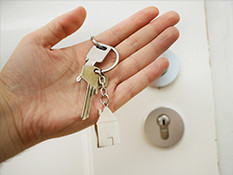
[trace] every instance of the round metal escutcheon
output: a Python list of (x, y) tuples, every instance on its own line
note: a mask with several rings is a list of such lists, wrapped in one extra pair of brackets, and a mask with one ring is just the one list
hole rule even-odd
[[(146, 137), (149, 139), (152, 144), (161, 147), (165, 148), (170, 147), (174, 145), (179, 142), (182, 137), (184, 133), (184, 123), (182, 119), (178, 113), (172, 109), (164, 107), (160, 107), (152, 111), (148, 116), (145, 121), (144, 129)], [(167, 116), (169, 119), (169, 123), (165, 126), (161, 126), (158, 122), (158, 118), (162, 116)], [(165, 135), (168, 134), (168, 137), (163, 138), (164, 133), (165, 131)]]

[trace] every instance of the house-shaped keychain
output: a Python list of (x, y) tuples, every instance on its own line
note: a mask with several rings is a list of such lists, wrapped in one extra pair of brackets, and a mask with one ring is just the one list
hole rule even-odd
[(104, 109), (102, 112), (99, 108), (99, 119), (96, 124), (95, 126), (97, 137), (97, 144), (98, 148), (119, 144), (120, 142), (119, 124), (117, 119), (108, 107), (104, 107)]

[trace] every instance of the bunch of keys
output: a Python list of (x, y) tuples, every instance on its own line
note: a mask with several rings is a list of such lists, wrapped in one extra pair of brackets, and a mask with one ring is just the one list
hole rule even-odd
[[(86, 60), (86, 64), (83, 66), (81, 74), (77, 77), (76, 81), (79, 82), (83, 79), (88, 83), (87, 88), (85, 100), (83, 109), (81, 117), (82, 117), (82, 120), (86, 120), (89, 116), (89, 114), (91, 107), (91, 101), (93, 96), (97, 94), (100, 88), (101, 96), (100, 101), (104, 107), (103, 111), (100, 109), (98, 109), (99, 113), (99, 118), (95, 126), (96, 133), (97, 137), (97, 145), (99, 148), (102, 147), (113, 145), (120, 143), (119, 128), (117, 119), (108, 107), (109, 98), (106, 87), (108, 83), (108, 76), (105, 72), (109, 71), (115, 67), (119, 61), (119, 54), (115, 48), (108, 45), (97, 42), (92, 36), (91, 39), (95, 45), (91, 49), (87, 55)], [(111, 50), (115, 52), (116, 56), (116, 60), (112, 66), (107, 69), (102, 70), (99, 68), (94, 66), (97, 62), (99, 63), (103, 61)]]

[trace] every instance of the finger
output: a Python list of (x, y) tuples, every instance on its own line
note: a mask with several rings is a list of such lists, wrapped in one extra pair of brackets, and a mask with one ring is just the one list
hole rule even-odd
[(46, 25), (36, 31), (32, 33), (33, 38), (44, 46), (46, 47), (50, 47), (50, 48), (56, 44), (60, 41), (68, 36), (77, 30), (81, 27), (84, 21), (86, 16), (86, 12), (84, 8), (83, 7), (79, 7), (71, 11), (56, 18)]
[(160, 58), (155, 61), (130, 78), (118, 85), (115, 91), (115, 94), (118, 94), (113, 99), (111, 104), (109, 104), (111, 109), (115, 111), (132, 98), (140, 92), (155, 80), (161, 76), (167, 69), (169, 65), (169, 64), (168, 60), (164, 58)]
[(166, 50), (178, 39), (179, 35), (179, 34), (178, 30), (174, 27), (170, 27), (165, 30), (156, 38), (151, 42), (141, 49), (120, 63), (114, 71), (110, 74), (112, 80), (113, 79), (114, 79), (116, 84), (118, 84), (122, 82), (132, 76), (155, 60), (157, 58)]
[(150, 42), (155, 38), (163, 31), (167, 28), (171, 26), (173, 26), (178, 23), (179, 19), (180, 19), (178, 14), (176, 12), (172, 11), (168, 12), (159, 17), (152, 22), (148, 24), (144, 27), (132, 35), (121, 43), (116, 47), (119, 52), (120, 56), (120, 61), (124, 60), (126, 58)]
[(159, 14), (159, 12), (157, 8), (155, 7), (148, 7), (144, 9), (143, 9), (135, 14), (116, 25), (104, 32), (96, 36), (96, 40), (103, 43), (113, 46), (115, 46), (135, 32), (147, 24)]

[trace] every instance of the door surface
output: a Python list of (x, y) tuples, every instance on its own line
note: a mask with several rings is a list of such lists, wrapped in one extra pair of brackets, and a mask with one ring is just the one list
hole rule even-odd
[[(96, 139), (93, 127), (66, 137), (50, 140), (42, 143), (30, 149), (1, 165), (0, 170), (0, 175), (25, 175), (29, 174), (38, 175), (49, 175), (53, 174), (60, 175), (74, 175), (78, 174), (87, 175), (152, 175), (157, 174), (170, 175), (174, 174), (187, 175), (218, 175), (216, 139), (215, 132), (215, 120), (214, 115), (212, 86), (210, 72), (210, 67), (204, 5), (203, 1), (163, 1), (165, 2), (151, 1), (107, 1), (65, 2), (61, 1), (51, 2), (28, 2), (12, 2), (2, 3), (1, 8), (1, 67), (2, 67), (18, 43), (22, 36), (34, 30), (43, 25), (56, 16), (80, 5), (84, 6), (87, 10), (88, 14), (86, 21), (80, 31), (79, 31), (56, 46), (58, 48), (74, 44), (87, 39), (92, 35), (96, 35), (137, 11), (147, 6), (155, 6), (159, 8), (161, 14), (170, 10), (175, 10), (180, 14), (181, 20), (177, 27), (180, 32), (180, 39), (170, 48), (176, 55), (180, 64), (180, 72), (178, 77), (175, 82), (166, 87), (159, 89), (148, 87), (115, 113), (118, 118), (120, 123), (121, 141), (120, 145), (99, 149), (96, 148)], [(144, 123), (147, 116), (150, 112), (159, 107), (170, 107), (179, 113), (184, 120), (185, 128), (184, 136), (179, 143), (170, 148), (159, 148), (149, 143), (144, 134)]]

